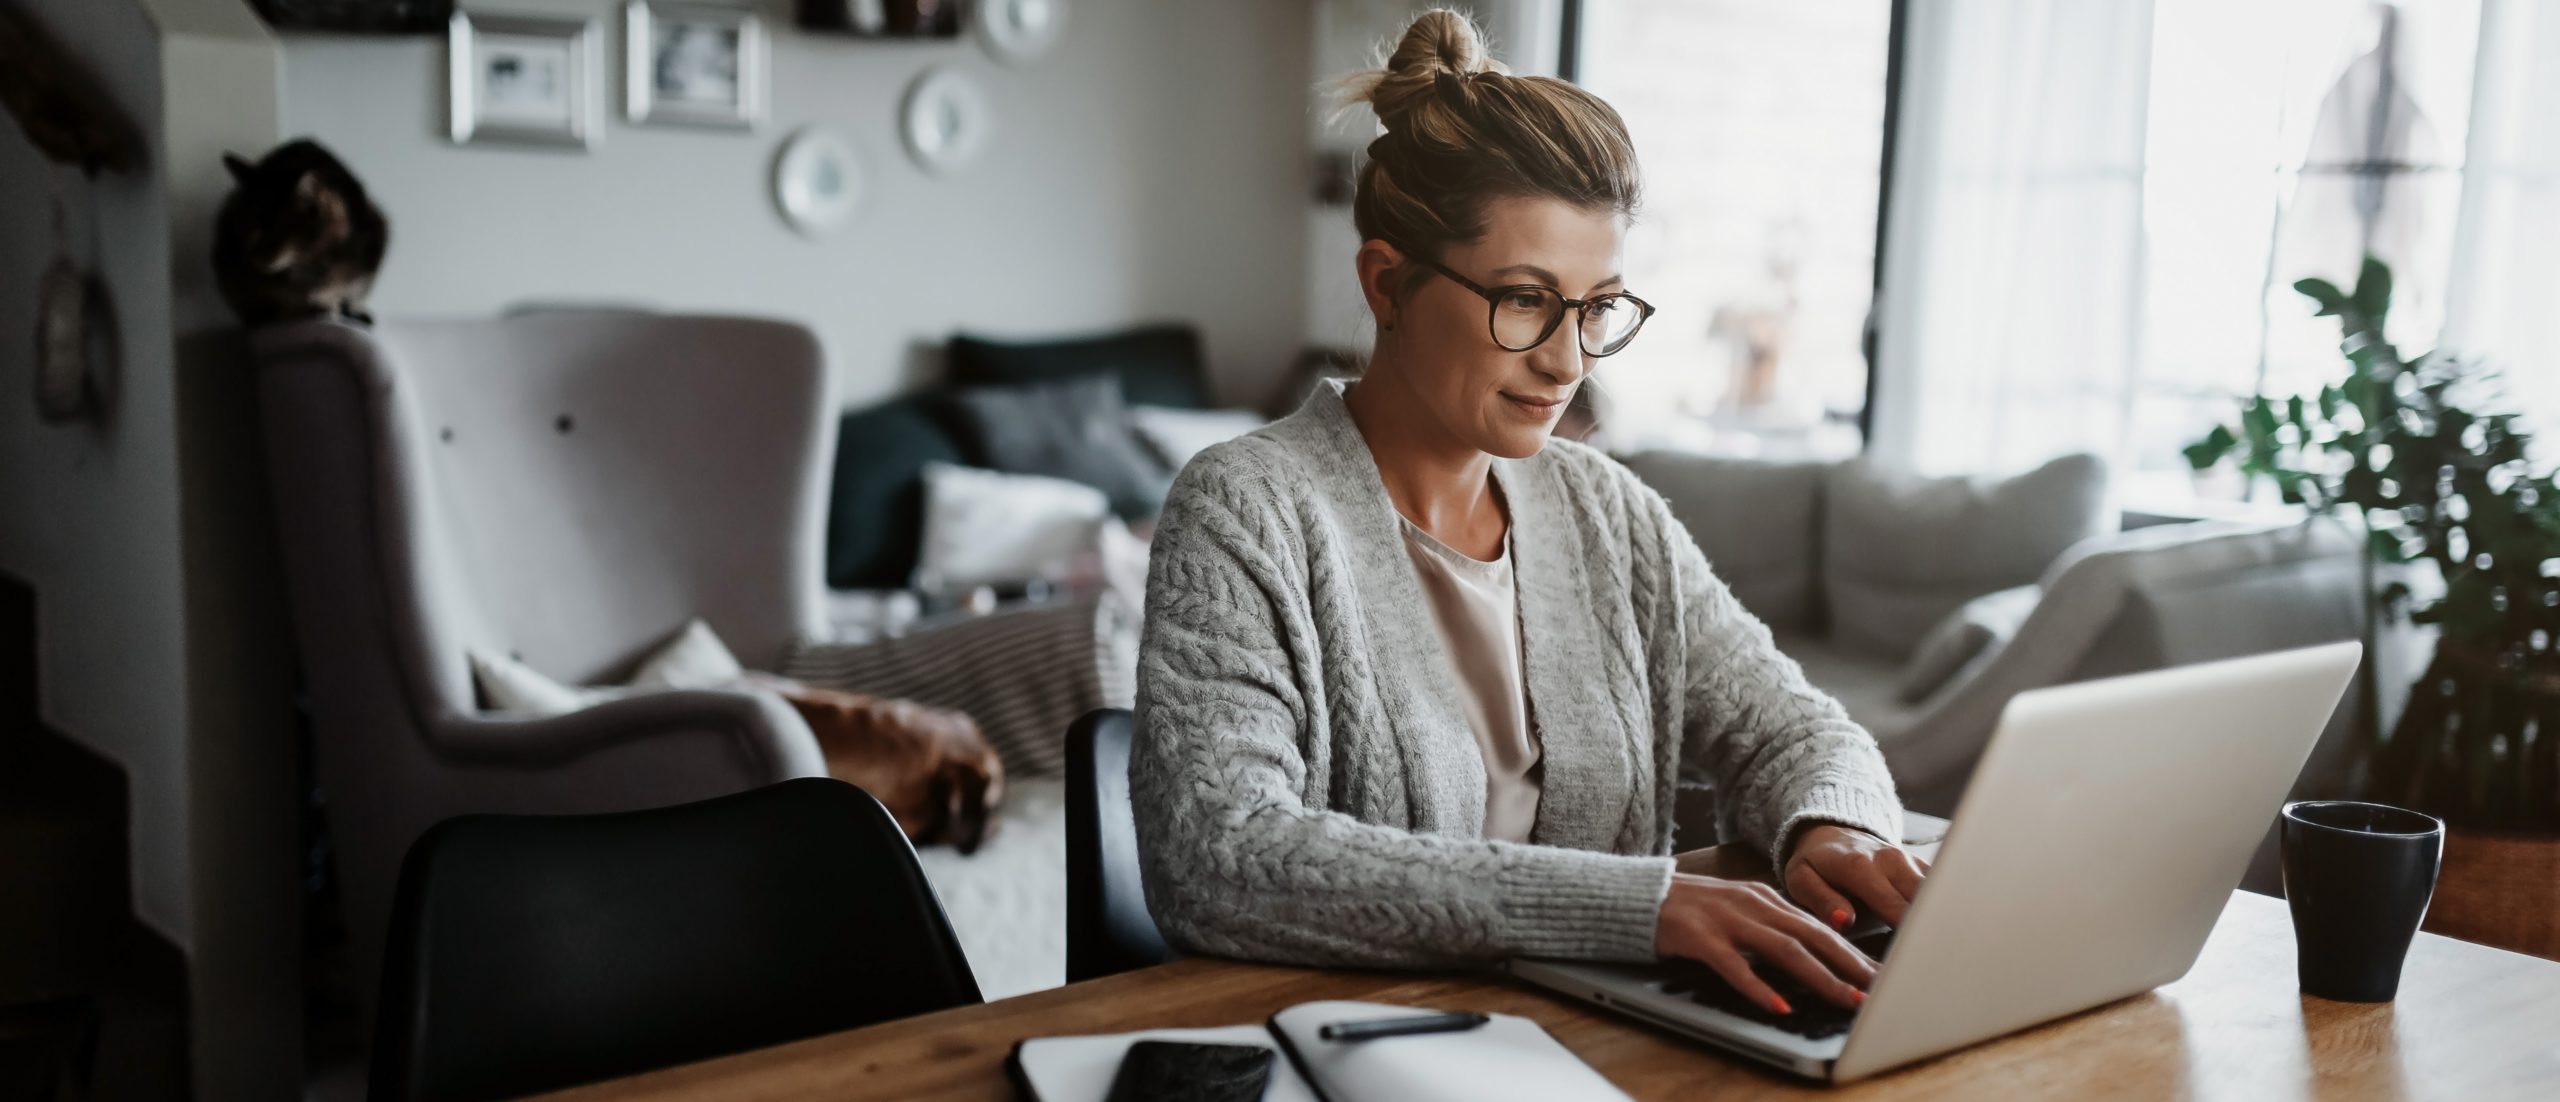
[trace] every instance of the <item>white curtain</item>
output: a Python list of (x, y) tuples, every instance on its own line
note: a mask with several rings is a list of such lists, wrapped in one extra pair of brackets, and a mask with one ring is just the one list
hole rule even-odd
[(1916, 0), (1909, 9), (1883, 283), (1877, 306), (1880, 342), (1869, 452), (1885, 462), (1929, 472), (2006, 472), (2073, 450), (2114, 457), (2129, 430), (2130, 391), (2140, 359), (2143, 279), (2143, 170), (2152, 22), (2151, 0)]
[(2547, 469), (2560, 460), (2560, 6), (2539, 0), (2486, 0), (2483, 6), (2461, 215), (2456, 231), (2442, 347), (2478, 357), (2500, 369), (2512, 397), (2538, 435), (2538, 465)]

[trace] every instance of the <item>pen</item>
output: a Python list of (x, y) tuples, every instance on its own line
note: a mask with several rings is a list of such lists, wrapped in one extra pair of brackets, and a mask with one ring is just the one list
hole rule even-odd
[(1319, 1038), (1328, 1041), (1355, 1041), (1394, 1036), (1472, 1030), (1490, 1022), (1489, 1015), (1475, 1012), (1458, 1012), (1331, 1023), (1321, 1026), (1318, 1031)]

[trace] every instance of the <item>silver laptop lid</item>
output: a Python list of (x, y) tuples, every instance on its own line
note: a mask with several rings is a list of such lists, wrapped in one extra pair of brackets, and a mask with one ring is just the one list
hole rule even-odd
[(1922, 893), (1912, 907), (1833, 1070), (1835, 1081), (1851, 1080), (2156, 987), (2184, 974), (2196, 957), (2357, 667), (2361, 644), (2345, 642), (2025, 692), (2011, 700), (1978, 766)]

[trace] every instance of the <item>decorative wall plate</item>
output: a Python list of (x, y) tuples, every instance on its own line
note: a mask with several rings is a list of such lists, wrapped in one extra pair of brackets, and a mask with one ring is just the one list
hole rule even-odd
[(853, 148), (844, 138), (829, 130), (811, 127), (794, 134), (780, 149), (774, 171), (775, 204), (787, 223), (805, 236), (818, 237), (843, 225), (859, 204), (862, 183), (860, 167)]
[(993, 56), (1006, 63), (1019, 63), (1033, 60), (1047, 53), (1061, 35), (1067, 0), (979, 0), (972, 7), (972, 26), (980, 41)]
[(112, 306), (102, 281), (82, 273), (68, 258), (57, 257), (40, 278), (35, 332), (34, 401), (39, 421), (52, 425), (105, 418), (114, 403), (120, 346)]
[(34, 387), (35, 409), (42, 422), (60, 424), (77, 420), (89, 407), (88, 371), (85, 361), (88, 328), (86, 287), (77, 269), (66, 259), (55, 259), (40, 279), (36, 327), (36, 349)]
[(959, 70), (938, 67), (921, 74), (907, 90), (901, 109), (901, 130), (905, 145), (918, 164), (932, 173), (943, 174), (963, 168), (983, 151), (992, 124), (988, 103), (975, 81)]

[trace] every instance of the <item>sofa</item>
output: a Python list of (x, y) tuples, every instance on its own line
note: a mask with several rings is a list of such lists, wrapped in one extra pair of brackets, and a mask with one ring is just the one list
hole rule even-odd
[[(2359, 637), (2362, 626), (2360, 541), (2332, 522), (2200, 520), (2129, 527), (2109, 508), (2104, 473), (2089, 457), (2067, 457), (2011, 479), (1924, 479), (1879, 469), (1867, 461), (1777, 463), (1653, 451), (1623, 457), (1665, 499), (1744, 606), (1768, 624), (1779, 647), (1877, 738), (1908, 807), (1933, 814), (1951, 814), (2006, 702), (2027, 689)], [(2350, 758), (2365, 694), (2351, 689), (2296, 787), (2299, 794), (2334, 792)], [(1712, 794), (1683, 799), (1678, 820), (1710, 831)], [(1976, 637), (1970, 651), (1930, 664), (1922, 650), (1964, 633)], [(2260, 861), (2250, 886), (2270, 887), (2268, 861)]]

